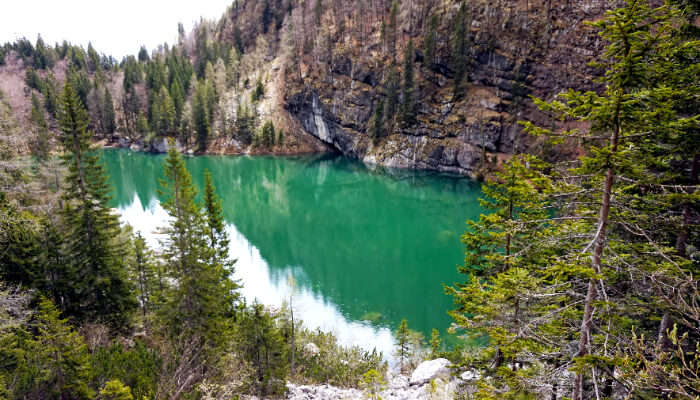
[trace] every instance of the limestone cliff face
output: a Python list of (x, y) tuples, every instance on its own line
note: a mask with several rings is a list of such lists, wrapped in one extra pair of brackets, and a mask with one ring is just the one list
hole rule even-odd
[[(530, 120), (552, 125), (534, 106), (529, 96), (549, 98), (566, 89), (595, 90), (596, 70), (586, 65), (603, 46), (595, 32), (583, 22), (596, 18), (604, 12), (604, 3), (599, 1), (531, 1), (527, 2), (469, 1), (469, 53), (465, 94), (459, 97), (454, 94), (454, 72), (451, 66), (451, 25), (459, 7), (458, 1), (432, 2), (429, 12), (439, 16), (437, 60), (432, 68), (425, 65), (422, 47), (426, 22), (414, 16), (411, 29), (406, 21), (401, 25), (394, 62), (382, 42), (380, 31), (381, 18), (369, 24), (364, 33), (334, 33), (335, 23), (332, 15), (326, 15), (322, 21), (329, 25), (317, 31), (312, 49), (292, 61), (287, 57), (283, 110), (296, 120), (304, 131), (341, 153), (372, 163), (393, 167), (427, 169), (472, 175), (516, 151), (540, 151), (538, 141), (523, 134), (517, 120)], [(377, 101), (386, 98), (388, 66), (395, 62), (401, 75), (401, 56), (409, 38), (415, 43), (416, 122), (408, 127), (394, 122), (382, 140), (374, 141), (368, 136), (370, 119)], [(424, 1), (414, 0), (414, 13), (419, 14)], [(411, 6), (406, 6), (398, 16), (407, 18)], [(287, 21), (291, 24), (296, 13), (291, 13)]]

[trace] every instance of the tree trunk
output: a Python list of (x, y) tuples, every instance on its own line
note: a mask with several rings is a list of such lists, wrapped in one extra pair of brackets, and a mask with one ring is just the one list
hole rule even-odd
[[(594, 248), (592, 256), (591, 268), (596, 274), (600, 274), (602, 254), (606, 244), (606, 231), (609, 219), (610, 202), (615, 175), (612, 165), (607, 168), (602, 195), (602, 199), (600, 208), (598, 229), (594, 238)], [(592, 325), (593, 304), (597, 296), (596, 280), (590, 279), (588, 285), (587, 293), (585, 301), (584, 312), (581, 325), (578, 351), (575, 357), (583, 357), (589, 353), (591, 325)], [(615, 154), (617, 149), (618, 140), (620, 133), (620, 122), (619, 117), (621, 109), (622, 94), (622, 90), (618, 90), (617, 101), (614, 118), (614, 127), (610, 141), (611, 154)], [(583, 400), (584, 372), (578, 372), (575, 378), (572, 396), (572, 400)]]

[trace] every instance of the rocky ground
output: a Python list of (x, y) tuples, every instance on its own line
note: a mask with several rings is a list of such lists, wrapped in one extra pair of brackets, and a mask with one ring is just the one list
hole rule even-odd
[[(464, 373), (459, 376), (454, 376), (448, 360), (441, 358), (424, 362), (419, 365), (410, 377), (390, 372), (386, 378), (387, 384), (380, 388), (379, 395), (383, 400), (453, 399), (457, 392), (470, 392), (470, 383), (475, 376), (470, 373)], [(365, 390), (341, 388), (325, 385), (297, 385), (289, 383), (287, 387), (289, 391), (286, 399), (297, 400), (314, 400), (319, 399), (338, 400), (361, 399), (369, 398), (369, 393)]]

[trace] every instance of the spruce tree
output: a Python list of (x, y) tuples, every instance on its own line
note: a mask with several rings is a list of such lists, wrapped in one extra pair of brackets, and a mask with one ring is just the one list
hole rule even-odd
[(146, 318), (147, 314), (154, 309), (153, 304), (158, 302), (159, 288), (156, 267), (154, 264), (153, 255), (141, 233), (137, 232), (132, 242), (133, 250), (133, 256), (131, 268), (132, 279), (136, 282), (137, 291), (137, 295), (143, 318)]
[(414, 49), (412, 40), (410, 38), (407, 47), (405, 50), (403, 64), (404, 69), (403, 74), (403, 82), (402, 89), (403, 95), (400, 110), (400, 116), (403, 126), (411, 126), (415, 121), (414, 76)]
[(221, 264), (226, 267), (232, 267), (236, 260), (229, 259), (229, 240), (226, 230), (221, 199), (217, 196), (215, 187), (209, 170), (205, 168), (204, 179), (204, 191), (203, 195), (205, 216), (207, 227), (207, 233), (210, 248), (214, 250), (214, 256), (212, 262)]
[(53, 74), (49, 72), (46, 77), (41, 92), (44, 97), (44, 105), (47, 111), (51, 116), (56, 117), (58, 110), (58, 104), (57, 85), (56, 80)]
[(437, 36), (437, 32), (439, 21), (437, 14), (433, 13), (430, 17), (424, 39), (424, 64), (428, 69), (432, 69), (435, 63), (436, 59)]
[(411, 332), (408, 327), (406, 319), (402, 319), (399, 325), (397, 330), (394, 335), (395, 337), (397, 349), (396, 350), (396, 355), (399, 359), (400, 371), (404, 372), (405, 368), (410, 357), (411, 348), (410, 341), (410, 336)]
[(460, 7), (453, 24), (452, 49), (452, 67), (455, 72), (454, 77), (454, 94), (459, 100), (464, 94), (464, 86), (467, 70), (468, 37), (469, 33), (468, 20), (468, 15), (466, 1), (462, 1)]
[(399, 106), (399, 92), (400, 86), (398, 74), (395, 67), (392, 65), (389, 69), (385, 84), (386, 96), (384, 119), (386, 123), (387, 132), (391, 132), (394, 126), (395, 117)]
[(110, 134), (114, 132), (116, 128), (115, 115), (113, 100), (109, 89), (105, 86), (104, 92), (103, 103), (103, 111), (102, 115), (103, 119), (102, 124), (105, 133)]
[[(162, 230), (165, 236), (162, 255), (169, 277), (176, 283), (167, 290), (167, 300), (159, 312), (172, 338), (182, 337), (197, 338), (198, 345), (204, 353), (203, 357), (218, 357), (219, 353), (214, 349), (219, 349), (228, 342), (235, 309), (237, 284), (230, 279), (230, 272), (223, 263), (228, 257), (222, 247), (222, 234), (209, 228), (207, 218), (195, 200), (197, 192), (181, 155), (171, 145), (164, 166), (166, 179), (161, 182), (162, 189), (160, 193), (165, 199), (162, 205), (171, 218), (171, 224)], [(211, 248), (210, 237), (213, 232), (219, 248)], [(212, 205), (217, 202), (211, 193), (209, 199)], [(211, 223), (217, 223), (216, 217), (212, 217)], [(212, 215), (217, 210), (213, 206)]]
[(241, 315), (236, 327), (236, 351), (253, 367), (255, 374), (254, 388), (260, 397), (282, 393), (285, 389), (283, 383), (287, 374), (287, 358), (285, 352), (285, 341), (277, 325), (276, 317), (265, 309), (263, 305), (256, 302), (247, 308)]
[(126, 266), (124, 262), (124, 246), (116, 241), (120, 230), (118, 217), (112, 212), (108, 203), (110, 190), (104, 168), (90, 148), (90, 135), (87, 130), (88, 120), (86, 111), (69, 81), (65, 87), (62, 97), (59, 121), (62, 133), (60, 139), (65, 152), (61, 161), (68, 171), (65, 180), (63, 198), (66, 204), (62, 213), (66, 228), (67, 257), (71, 260), (71, 268), (74, 275), (73, 295), (64, 306), (67, 314), (82, 320), (99, 318), (115, 327), (122, 327), (127, 323), (130, 312), (135, 308), (136, 303), (126, 276)]
[(31, 146), (32, 153), (40, 163), (46, 162), (49, 156), (49, 137), (48, 126), (44, 114), (44, 110), (36, 94), (32, 93), (32, 101), (31, 120), (34, 125), (36, 131), (36, 135)]
[(369, 132), (372, 139), (376, 142), (383, 136), (384, 130), (384, 104), (383, 99), (378, 99), (372, 117), (369, 124)]
[(95, 395), (89, 387), (90, 379), (90, 366), (88, 349), (83, 339), (70, 325), (66, 319), (61, 319), (59, 311), (49, 299), (41, 298), (39, 305), (39, 312), (32, 328), (36, 331), (36, 336), (21, 341), (19, 347), (23, 351), (14, 373), (15, 392), (16, 398), (36, 398), (61, 400), (66, 398), (77, 399), (90, 399)]
[(192, 123), (196, 135), (196, 139), (199, 151), (206, 151), (209, 142), (210, 132), (210, 122), (208, 109), (206, 85), (200, 81), (196, 86), (195, 92), (192, 103)]
[(159, 109), (158, 111), (157, 132), (162, 135), (166, 135), (174, 131), (176, 114), (175, 105), (168, 91), (164, 85), (160, 90), (157, 106)]
[[(630, 0), (594, 24), (607, 44), (601, 63), (605, 88), (601, 93), (568, 91), (552, 102), (536, 101), (539, 106), (560, 120), (577, 120), (587, 127), (568, 131), (540, 128), (531, 123), (523, 123), (529, 133), (547, 135), (557, 141), (570, 136), (577, 139), (586, 153), (575, 162), (550, 166), (522, 158), (519, 166), (510, 162), (496, 184), (484, 190), (496, 208), (471, 225), (464, 237), (467, 253), (462, 271), (469, 274), (469, 280), (453, 289), (458, 309), (451, 313), (458, 323), (473, 335), (486, 334), (490, 344), (469, 364), (481, 366), (490, 378), (480, 380), (480, 397), (518, 398), (524, 396), (549, 396), (558, 391), (535, 383), (548, 381), (561, 387), (573, 387), (571, 398), (610, 397), (616, 384), (621, 382), (625, 396), (658, 396), (671, 390), (684, 391), (689, 385), (666, 380), (671, 374), (689, 370), (687, 356), (663, 349), (664, 338), (680, 343), (696, 334), (695, 328), (683, 324), (691, 313), (676, 296), (695, 299), (698, 294), (676, 289), (671, 297), (665, 288), (697, 287), (697, 280), (684, 271), (694, 267), (676, 249), (680, 219), (668, 218), (668, 207), (681, 197), (666, 190), (671, 182), (679, 182), (670, 160), (681, 156), (689, 166), (693, 151), (678, 153), (676, 145), (693, 143), (697, 130), (697, 112), (682, 108), (697, 90), (697, 81), (676, 55), (694, 47), (679, 36), (677, 14), (668, 4), (655, 8), (640, 0)], [(687, 365), (679, 369), (665, 368), (655, 360), (665, 360), (665, 365)], [(575, 373), (574, 380), (565, 371), (566, 367)], [(680, 322), (671, 330), (672, 320)]]
[(392, 62), (396, 62), (396, 45), (398, 33), (398, 0), (393, 0), (391, 5), (389, 17), (389, 21), (386, 28), (387, 45), (388, 49)]

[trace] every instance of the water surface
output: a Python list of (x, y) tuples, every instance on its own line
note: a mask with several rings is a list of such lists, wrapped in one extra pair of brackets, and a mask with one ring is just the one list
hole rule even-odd
[[(444, 333), (450, 322), (446, 312), (451, 306), (451, 299), (443, 294), (442, 286), (462, 279), (455, 269), (463, 261), (463, 248), (460, 242), (466, 219), (479, 217), (480, 210), (477, 199), (480, 194), (479, 184), (466, 179), (409, 171), (375, 171), (356, 161), (336, 156), (292, 157), (248, 157), (202, 156), (186, 158), (187, 168), (201, 189), (205, 167), (210, 170), (218, 193), (222, 198), (225, 217), (231, 237), (231, 255), (237, 259), (236, 274), (244, 286), (243, 295), (252, 302), (253, 298), (270, 305), (279, 305), (291, 297), (296, 311), (308, 326), (336, 332), (343, 343), (377, 348), (387, 354), (391, 348), (391, 331), (405, 317), (411, 328), (429, 334), (433, 327)], [(115, 190), (112, 202), (126, 222), (143, 232), (153, 246), (159, 245), (154, 230), (166, 223), (166, 214), (160, 206), (157, 192), (164, 156), (109, 149), (100, 152)], [(290, 275), (296, 283), (292, 290)]]

